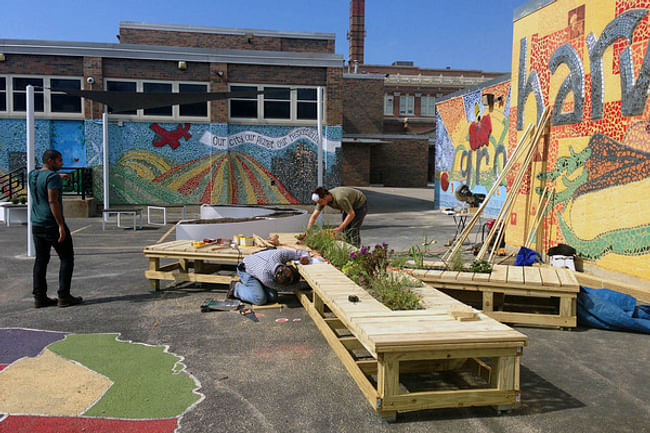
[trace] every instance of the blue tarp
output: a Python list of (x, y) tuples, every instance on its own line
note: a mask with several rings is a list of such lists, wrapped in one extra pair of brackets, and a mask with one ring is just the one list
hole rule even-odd
[(577, 316), (579, 325), (604, 329), (620, 331), (632, 331), (650, 334), (650, 305), (636, 305), (636, 297), (607, 289), (595, 289), (582, 286), (577, 299)]

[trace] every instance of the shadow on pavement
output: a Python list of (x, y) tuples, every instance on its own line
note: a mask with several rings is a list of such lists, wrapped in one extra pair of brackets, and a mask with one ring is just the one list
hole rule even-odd
[(398, 194), (393, 194), (363, 189), (364, 188), (359, 188), (366, 195), (368, 202), (368, 213), (375, 213), (406, 212), (413, 211), (434, 210), (433, 200), (425, 200), (406, 196)]

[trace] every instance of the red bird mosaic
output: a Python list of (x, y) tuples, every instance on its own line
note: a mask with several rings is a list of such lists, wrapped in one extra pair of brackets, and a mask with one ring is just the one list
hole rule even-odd
[(162, 147), (168, 144), (173, 150), (180, 146), (179, 140), (184, 137), (186, 141), (193, 137), (189, 133), (190, 123), (185, 123), (184, 125), (178, 124), (175, 130), (168, 131), (156, 123), (149, 126), (157, 134), (152, 143), (156, 147)]

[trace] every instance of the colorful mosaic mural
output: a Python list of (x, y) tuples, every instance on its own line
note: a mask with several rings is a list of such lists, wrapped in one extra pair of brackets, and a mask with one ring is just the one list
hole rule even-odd
[[(318, 136), (316, 127), (271, 126), (218, 124), (162, 123), (127, 122), (110, 122), (109, 132), (110, 204), (195, 204), (202, 203), (225, 204), (293, 204), (309, 202), (309, 194), (317, 185)], [(46, 148), (52, 147), (62, 151), (65, 167), (87, 166), (102, 168), (102, 121), (62, 121), (36, 120), (35, 155), (41, 155)], [(25, 150), (25, 120), (0, 119), (0, 173), (24, 166)], [(324, 165), (324, 183), (331, 188), (340, 184), (342, 128), (327, 126), (323, 128)], [(96, 176), (95, 197), (102, 197), (101, 176)]]
[[(455, 207), (463, 204), (455, 198), (455, 192), (463, 185), (467, 185), (473, 193), (486, 194), (492, 187), (501, 170), (507, 161), (506, 145), (510, 121), (509, 110), (509, 101), (510, 81), (490, 85), (447, 100), (437, 104), (436, 145), (436, 207)], [(497, 215), (505, 199), (505, 184), (498, 188), (496, 193), (485, 209), (485, 215)]]
[(519, 194), (506, 236), (507, 242), (519, 246), (530, 229), (529, 222), (545, 186), (554, 187), (554, 200), (544, 218), (542, 230), (538, 233), (537, 248), (544, 251), (560, 242), (571, 245), (584, 260), (602, 267), (646, 278), (650, 275), (650, 201), (647, 192), (650, 181), (650, 108), (646, 102), (650, 86), (649, 25), (650, 1), (630, 0), (601, 0), (593, 1), (557, 0), (514, 22), (511, 125), (508, 142), (512, 147), (527, 124), (535, 122), (544, 107), (552, 107), (553, 112), (549, 134), (538, 145), (538, 159)]

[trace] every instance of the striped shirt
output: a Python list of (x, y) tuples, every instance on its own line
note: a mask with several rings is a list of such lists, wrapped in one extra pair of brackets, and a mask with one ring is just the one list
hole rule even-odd
[(286, 291), (296, 290), (304, 286), (304, 284), (298, 283), (288, 286), (276, 283), (273, 279), (276, 268), (281, 265), (293, 260), (298, 260), (303, 256), (310, 256), (307, 251), (288, 249), (271, 249), (249, 255), (242, 260), (245, 266), (245, 272), (257, 279), (265, 286), (272, 289)]

